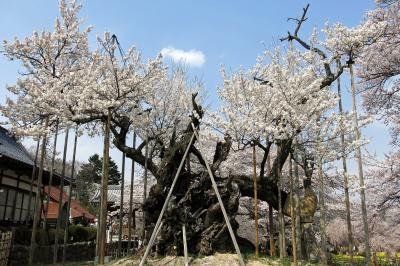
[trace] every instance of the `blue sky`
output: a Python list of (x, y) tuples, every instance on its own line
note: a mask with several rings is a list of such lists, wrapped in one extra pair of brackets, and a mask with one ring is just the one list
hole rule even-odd
[[(173, 55), (191, 55), (195, 63), (189, 67), (190, 74), (199, 78), (203, 81), (209, 96), (208, 101), (214, 110), (218, 105), (217, 87), (221, 82), (219, 70), (222, 63), (229, 70), (235, 70), (242, 66), (246, 68), (254, 64), (256, 57), (262, 53), (264, 46), (271, 48), (280, 43), (279, 38), (294, 27), (293, 22), (287, 22), (287, 18), (301, 15), (302, 8), (310, 2), (309, 18), (301, 30), (301, 36), (307, 36), (313, 27), (323, 27), (325, 22), (341, 22), (349, 27), (360, 23), (365, 12), (374, 7), (374, 0), (330, 1), (313, 0), (307, 1), (296, 0), (272, 1), (213, 1), (209, 0), (201, 1), (174, 0), (166, 1), (114, 1), (84, 0), (81, 15), (85, 25), (94, 25), (94, 32), (91, 36), (93, 41), (96, 33), (102, 34), (105, 30), (115, 34), (125, 49), (134, 44), (142, 53), (144, 59), (156, 56), (163, 49)], [(2, 12), (0, 19), (0, 39), (11, 39), (15, 36), (22, 38), (42, 29), (52, 29), (55, 18), (58, 14), (58, 1), (52, 0), (28, 1), (17, 0), (9, 1), (1, 0), (0, 5)], [(369, 149), (381, 156), (388, 148), (389, 139), (386, 127), (378, 123), (374, 123), (362, 132), (372, 140)], [(0, 55), (0, 103), (4, 102), (6, 93), (5, 85), (15, 83), (19, 67), (17, 62), (10, 62)], [(79, 141), (79, 145), (77, 158), (82, 161), (95, 152), (101, 153), (102, 140), (83, 137)], [(110, 155), (119, 163), (121, 155), (117, 150), (113, 150)], [(351, 108), (348, 94), (345, 98), (346, 107)], [(29, 139), (23, 142), (28, 146), (34, 144)], [(126, 168), (129, 175), (130, 162)], [(350, 86), (345, 85), (345, 90)]]

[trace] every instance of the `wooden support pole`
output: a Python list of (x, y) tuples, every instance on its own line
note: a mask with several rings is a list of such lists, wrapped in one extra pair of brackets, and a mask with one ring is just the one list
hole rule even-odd
[[(41, 206), (42, 202), (41, 195), (42, 180), (44, 164), (44, 160), (46, 155), (47, 132), (44, 132), (41, 147), (41, 155), (40, 160), (39, 171), (37, 181), (37, 193), (35, 199), (35, 209), (33, 222), (32, 229), (30, 246), (29, 253), (29, 265), (33, 265), (34, 259), (34, 253), (36, 246), (36, 238), (38, 223), (40, 222), (41, 216)], [(49, 118), (47, 117), (45, 121), (45, 125), (44, 127), (46, 131), (48, 128)]]
[(107, 213), (107, 205), (108, 189), (109, 167), (109, 158), (110, 136), (111, 112), (111, 108), (108, 108), (107, 120), (105, 124), (104, 140), (103, 153), (103, 159), (101, 187), (101, 201), (100, 214), (98, 228), (99, 233), (98, 238), (99, 236), (98, 243), (99, 247), (98, 254), (98, 265), (104, 265), (105, 261), (106, 245)]
[[(269, 204), (269, 213), (268, 211), (269, 219), (269, 225), (270, 243), (270, 256), (275, 256), (276, 254), (275, 246), (274, 233), (275, 235), (273, 216), (273, 208), (271, 204)], [(271, 158), (269, 154), (268, 153), (267, 160), (267, 172), (270, 173), (271, 171)]]
[(183, 242), (184, 252), (185, 266), (188, 266), (189, 265), (188, 254), (187, 242), (186, 235), (186, 228), (184, 223), (182, 226)]
[[(301, 259), (301, 249), (302, 251), (301, 242), (301, 237), (302, 233), (301, 226), (300, 207), (299, 198), (300, 200), (299, 191), (299, 168), (295, 158), (294, 163), (294, 178), (295, 176), (294, 183), (294, 194), (295, 212), (295, 216), (296, 216), (295, 220), (296, 226), (295, 225), (296, 233), (297, 253), (297, 257)], [(294, 157), (296, 158), (296, 153), (294, 153)]]
[[(128, 223), (128, 246), (130, 250), (132, 243), (132, 219), (134, 220), (136, 215), (134, 214), (133, 213), (133, 190), (135, 173), (135, 162), (132, 158), (131, 174), (131, 178), (129, 203)], [(133, 146), (132, 146), (135, 150), (136, 146), (136, 134), (134, 131), (133, 136)]]
[(297, 256), (296, 225), (296, 211), (295, 207), (294, 190), (293, 168), (292, 161), (292, 156), (293, 155), (289, 154), (289, 166), (290, 186), (290, 203), (291, 209), (290, 207), (291, 216), (291, 220), (292, 240), (292, 246), (293, 262), (294, 266), (298, 266)]
[(73, 150), (72, 166), (71, 168), (70, 183), (68, 195), (67, 210), (67, 216), (65, 221), (64, 232), (64, 242), (63, 246), (62, 263), (65, 264), (66, 260), (66, 254), (68, 238), (68, 230), (69, 218), (71, 214), (71, 202), (74, 182), (75, 166), (76, 153), (78, 134), (78, 126), (75, 131), (74, 143)]
[(62, 212), (62, 208), (64, 184), (65, 173), (66, 163), (66, 158), (67, 154), (68, 146), (69, 128), (67, 128), (65, 133), (64, 146), (61, 175), (60, 186), (59, 191), (60, 191), (59, 195), (59, 199), (58, 214), (56, 228), (55, 238), (53, 256), (53, 264), (57, 264), (58, 246), (58, 237), (59, 239), (58, 233), (61, 227)]
[(46, 204), (44, 222), (44, 230), (46, 231), (48, 230), (47, 226), (48, 212), (50, 201), (50, 196), (52, 185), (54, 172), (54, 168), (55, 162), (57, 142), (58, 132), (58, 123), (57, 121), (54, 137), (53, 148), (53, 152), (52, 156), (50, 174), (48, 188), (46, 200)]
[[(366, 260), (366, 264), (367, 266), (371, 265), (371, 253), (369, 237), (369, 228), (367, 215), (367, 211), (365, 191), (364, 177), (363, 170), (363, 163), (361, 149), (359, 145), (356, 149), (356, 157), (357, 159), (360, 190), (361, 205), (364, 235), (365, 252)], [(354, 132), (356, 140), (357, 141), (361, 140), (361, 136), (358, 124), (358, 119), (356, 101), (356, 92), (354, 76), (353, 70), (353, 66), (351, 63), (349, 67), (350, 73), (351, 88), (352, 102), (352, 110), (354, 117)]]
[(253, 146), (253, 173), (254, 193), (254, 209), (255, 229), (255, 256), (258, 257), (259, 253), (259, 238), (258, 211), (258, 200), (257, 189), (258, 191), (257, 182), (257, 178), (256, 159), (256, 152), (255, 143)]
[[(220, 194), (218, 190), (218, 188), (209, 164), (202, 154), (200, 152), (200, 154), (204, 161), (211, 180), (213, 188), (217, 196), (217, 198), (227, 226), (234, 246), (239, 259), (239, 264), (243, 266), (245, 265), (234, 233), (226, 211)], [(199, 139), (199, 136), (195, 127), (192, 122), (192, 127), (197, 139)]]
[[(350, 263), (352, 266), (354, 262), (353, 255), (353, 248), (354, 244), (353, 237), (351, 220), (351, 216), (350, 203), (348, 178), (347, 161), (347, 157), (345, 153), (345, 136), (343, 131), (341, 131), (341, 149), (342, 155), (341, 157), (343, 170), (344, 182), (345, 205), (346, 211), (347, 234), (348, 236), (348, 252), (350, 256)], [(343, 109), (342, 98), (341, 87), (340, 76), (337, 79), (337, 88), (339, 100), (339, 115), (343, 115), (344, 111)], [(337, 65), (340, 66), (340, 61), (337, 61)], [(343, 129), (342, 121), (340, 125)]]
[(180, 164), (178, 168), (172, 183), (166, 198), (159, 216), (147, 246), (145, 252), (139, 265), (144, 266), (144, 262), (145, 263), (155, 239), (157, 236), (159, 230), (158, 229), (160, 226), (162, 218), (167, 208), (170, 199), (174, 188), (178, 179), (180, 173), (185, 162), (186, 157), (193, 142), (195, 135), (194, 133), (193, 133), (183, 156)]
[[(144, 175), (143, 181), (143, 204), (144, 206), (147, 196), (147, 190), (148, 172), (148, 159), (149, 153), (148, 144), (148, 136), (146, 136), (145, 155)], [(143, 219), (142, 238), (144, 244), (145, 244), (146, 238), (146, 219), (145, 212), (143, 212)]]
[(324, 181), (324, 175), (322, 165), (322, 161), (320, 158), (318, 168), (318, 174), (320, 183), (319, 193), (320, 209), (320, 224), (321, 244), (321, 256), (320, 261), (321, 265), (327, 265), (327, 241), (325, 227), (325, 202)]
[[(281, 166), (282, 163), (278, 156), (278, 207), (278, 211), (279, 231), (279, 254), (281, 262), (282, 264), (283, 259), (286, 255), (285, 232), (285, 228), (282, 201), (282, 193), (281, 193), (283, 185)], [(279, 154), (281, 148), (278, 144), (278, 153), (276, 154)]]
[(30, 186), (28, 201), (28, 211), (25, 218), (27, 224), (30, 219), (32, 214), (31, 204), (33, 191), (33, 184), (36, 176), (37, 166), (37, 162), (40, 144), (41, 137), (39, 135), (37, 142), (35, 154), (34, 162), (32, 170)]
[(122, 162), (121, 181), (121, 195), (120, 202), (119, 219), (119, 223), (118, 242), (117, 257), (119, 257), (121, 256), (122, 244), (122, 238), (123, 222), (124, 210), (123, 206), (124, 202), (124, 187), (125, 167), (125, 154), (123, 151), (122, 156)]

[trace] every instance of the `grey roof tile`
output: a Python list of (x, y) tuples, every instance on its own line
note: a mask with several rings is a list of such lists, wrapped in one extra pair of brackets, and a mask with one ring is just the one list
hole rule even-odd
[(18, 142), (16, 138), (11, 135), (8, 131), (8, 130), (0, 126), (0, 154), (4, 155), (15, 160), (17, 160), (33, 166), (34, 162), (27, 151), (22, 144)]

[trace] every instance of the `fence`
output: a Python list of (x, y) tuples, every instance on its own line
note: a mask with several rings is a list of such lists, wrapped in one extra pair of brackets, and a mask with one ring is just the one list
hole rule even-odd
[(8, 231), (10, 232), (0, 233), (0, 266), (7, 266), (8, 262), (8, 258), (9, 258), (12, 241), (12, 231)]
[[(139, 243), (137, 240), (133, 240), (131, 241), (131, 245), (129, 248), (129, 242), (126, 240), (122, 240), (121, 243), (121, 252), (120, 256), (122, 257), (133, 254), (136, 252), (139, 247)], [(107, 244), (107, 255), (111, 257), (112, 258), (118, 258), (117, 254), (118, 252), (118, 242), (112, 242)]]

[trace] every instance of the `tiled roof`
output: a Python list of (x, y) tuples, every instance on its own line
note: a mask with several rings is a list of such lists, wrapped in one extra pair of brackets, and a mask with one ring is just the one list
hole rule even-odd
[[(108, 195), (107, 202), (112, 204), (116, 206), (120, 206), (121, 190), (121, 186), (119, 185), (108, 185)], [(133, 204), (136, 205), (141, 205), (143, 202), (143, 184), (136, 184), (134, 185), (133, 186)], [(129, 202), (130, 190), (130, 184), (126, 184), (124, 187), (124, 202)], [(92, 196), (91, 202), (100, 202), (100, 185), (96, 184), (97, 188), (97, 189), (93, 197)], [(153, 183), (149, 182), (150, 183), (148, 187), (149, 189)]]
[[(108, 185), (108, 192), (107, 201), (110, 203), (114, 203), (120, 200), (121, 191), (120, 190), (120, 185)], [(94, 195), (91, 200), (93, 202), (100, 202), (100, 194), (101, 190), (100, 189), (100, 185), (96, 184), (97, 189)]]
[[(96, 217), (87, 210), (80, 205), (76, 200), (72, 200), (71, 203), (71, 217), (74, 218), (84, 217), (89, 220), (94, 220)], [(58, 218), (58, 214), (59, 204), (56, 202), (50, 202), (49, 205), (48, 215), (47, 218), (50, 219), (56, 219)]]
[[(59, 200), (60, 194), (60, 190), (56, 187), (52, 186), (50, 190), (50, 197), (53, 201), (58, 202)], [(68, 195), (64, 190), (62, 197), (62, 201), (63, 203), (67, 201), (68, 199)], [(49, 190), (49, 186), (45, 186), (44, 189), (44, 193), (48, 194)]]
[[(31, 156), (22, 144), (5, 128), (0, 126), (0, 155), (10, 159), (14, 161), (20, 162), (25, 167), (32, 169), (33, 165), (34, 165), (34, 161)], [(44, 168), (44, 177), (48, 180), (50, 173), (48, 169)], [(61, 180), (61, 175), (54, 170), (54, 176), (57, 180)], [(64, 182), (69, 184), (71, 179), (67, 176), (64, 177)]]
[[(58, 210), (59, 206), (58, 202), (60, 194), (60, 190), (56, 187), (52, 187), (50, 191), (50, 196), (52, 200), (49, 204), (48, 217), (50, 219), (56, 219), (58, 216)], [(84, 217), (90, 220), (91, 220), (95, 219), (95, 215), (91, 214), (88, 210), (80, 205), (78, 201), (77, 201), (73, 199), (71, 201), (71, 214), (72, 218)], [(68, 195), (64, 192), (63, 193), (63, 197), (62, 201), (64, 205), (66, 203), (68, 199)], [(44, 190), (47, 195), (48, 192), (48, 187), (47, 185), (44, 189)]]
[(32, 159), (27, 151), (22, 144), (18, 142), (16, 138), (11, 135), (8, 131), (8, 130), (0, 126), (0, 154), (4, 155), (15, 160), (23, 162), (30, 165), (33, 165), (34, 163), (33, 159)]

